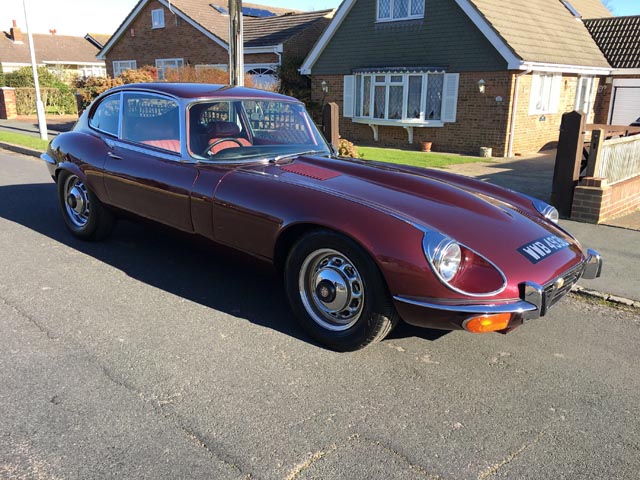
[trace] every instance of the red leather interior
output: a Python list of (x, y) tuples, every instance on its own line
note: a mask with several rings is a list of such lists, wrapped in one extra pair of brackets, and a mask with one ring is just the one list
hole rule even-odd
[(143, 143), (152, 146), (171, 151), (177, 152), (181, 152), (179, 140), (175, 139), (162, 139), (160, 140), (148, 140), (141, 142)]
[(230, 122), (215, 122), (210, 125), (209, 132), (211, 137), (207, 145), (211, 145), (216, 142), (220, 142), (209, 150), (210, 153), (215, 154), (220, 151), (229, 148), (235, 148), (241, 146), (251, 146), (251, 143), (246, 138), (240, 137), (240, 129), (237, 124)]

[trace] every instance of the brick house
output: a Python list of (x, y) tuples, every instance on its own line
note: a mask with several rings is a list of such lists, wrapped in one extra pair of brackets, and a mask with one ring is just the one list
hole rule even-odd
[[(40, 66), (45, 66), (63, 77), (67, 75), (93, 76), (106, 75), (105, 62), (95, 59), (99, 49), (85, 38), (78, 36), (57, 35), (53, 29), (49, 34), (32, 34), (36, 59), (36, 63)], [(28, 37), (17, 25), (15, 20), (11, 29), (7, 32), (0, 33), (0, 64), (5, 74), (26, 66), (31, 67), (31, 61)]]
[[(227, 70), (228, 64), (229, 19), (226, 2), (203, 0), (140, 0), (100, 52), (98, 58), (105, 60), (109, 75), (115, 76), (127, 69), (150, 65), (157, 66), (160, 79), (164, 76), (164, 69), (191, 65), (197, 69), (216, 68)], [(313, 12), (294, 12), (284, 9), (243, 3), (245, 71), (253, 76), (257, 84), (268, 84), (275, 81), (276, 70), (284, 58), (304, 58), (331, 20), (332, 10)]]
[(494, 157), (535, 152), (557, 140), (562, 113), (576, 109), (586, 112), (592, 121), (598, 86), (613, 71), (581, 19), (611, 17), (610, 12), (597, 0), (396, 0), (345, 0), (336, 13), (332, 22), (304, 62), (300, 72), (311, 75), (313, 100), (320, 102), (336, 101), (342, 107), (341, 136), (357, 142), (406, 147), (412, 143), (431, 141), (435, 150), (476, 154), (481, 147), (492, 147)]
[(595, 123), (603, 123), (623, 125), (628, 125), (640, 117), (640, 16), (627, 16), (585, 20), (585, 25), (608, 61), (612, 69), (611, 76), (607, 78), (601, 89), (601, 94), (596, 105), (596, 116)]

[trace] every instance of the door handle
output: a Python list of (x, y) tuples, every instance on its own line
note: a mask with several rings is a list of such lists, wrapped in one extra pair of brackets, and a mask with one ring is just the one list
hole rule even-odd
[(115, 160), (122, 160), (122, 157), (121, 157), (117, 155), (112, 152), (108, 151), (110, 152), (107, 152), (107, 155), (111, 158)]

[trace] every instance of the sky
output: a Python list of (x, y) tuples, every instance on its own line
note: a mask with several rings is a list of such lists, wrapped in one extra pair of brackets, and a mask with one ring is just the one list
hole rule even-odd
[[(51, 29), (55, 29), (58, 34), (84, 36), (87, 32), (96, 33), (112, 34), (136, 4), (138, 0), (24, 0), (26, 2), (30, 28), (33, 33), (47, 33)], [(341, 0), (252, 0), (250, 3), (303, 10), (320, 10), (330, 8), (336, 8)], [(0, 31), (8, 31), (12, 24), (12, 20), (17, 20), (19, 28), (26, 30), (22, 0), (0, 0)], [(640, 15), (640, 0), (605, 0), (615, 15)]]

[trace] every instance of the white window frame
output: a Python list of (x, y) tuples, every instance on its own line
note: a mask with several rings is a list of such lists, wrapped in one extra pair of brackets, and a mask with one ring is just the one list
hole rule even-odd
[(165, 27), (164, 10), (165, 9), (154, 9), (151, 11), (152, 21), (152, 29), (156, 29), (163, 28)]
[[(376, 0), (376, 22), (390, 22), (424, 18), (425, 14), (425, 0), (408, 0), (407, 16), (399, 17), (394, 17), (394, 2), (397, 0), (389, 0), (390, 4), (389, 17), (380, 17), (380, 0)], [(422, 13), (416, 14), (411, 14), (413, 4), (422, 4)]]
[[(447, 74), (443, 72), (388, 72), (382, 73), (367, 72), (354, 75), (354, 96), (353, 122), (362, 123), (384, 125), (417, 126), (443, 126), (447, 121), (445, 117), (445, 109)], [(425, 118), (429, 78), (435, 75), (443, 75), (443, 84), (441, 98), (440, 118), (436, 119)], [(409, 84), (409, 77), (422, 77), (420, 104), (420, 118), (408, 118)], [(389, 119), (389, 94), (391, 86), (402, 86), (403, 89), (401, 119)], [(375, 86), (385, 87), (385, 111), (383, 119), (375, 116)], [(363, 115), (364, 109), (364, 93), (365, 77), (370, 77), (369, 108), (369, 115)], [(392, 77), (402, 77), (402, 81), (392, 81)], [(457, 103), (457, 90), (452, 94), (456, 97), (454, 103)], [(376, 77), (384, 77), (384, 82), (380, 79), (376, 80)], [(455, 123), (455, 112), (451, 118)], [(354, 104), (357, 98), (358, 105)], [(360, 89), (359, 93), (355, 89)]]
[[(589, 116), (593, 106), (593, 97), (595, 81), (595, 76), (578, 76), (577, 81), (576, 96), (574, 108), (577, 111)], [(585, 80), (586, 85), (583, 84), (583, 80)]]
[(119, 60), (117, 61), (113, 61), (113, 74), (114, 78), (118, 76), (122, 73), (127, 70), (133, 70), (137, 69), (137, 64), (136, 60)]
[(158, 80), (165, 80), (165, 68), (176, 68), (184, 67), (184, 58), (165, 58), (163, 59), (155, 59), (155, 66), (157, 70), (158, 74)]
[(560, 90), (562, 82), (562, 74), (549, 72), (537, 72), (532, 74), (532, 79), (530, 95), (529, 115), (554, 114), (558, 112), (560, 97)]

